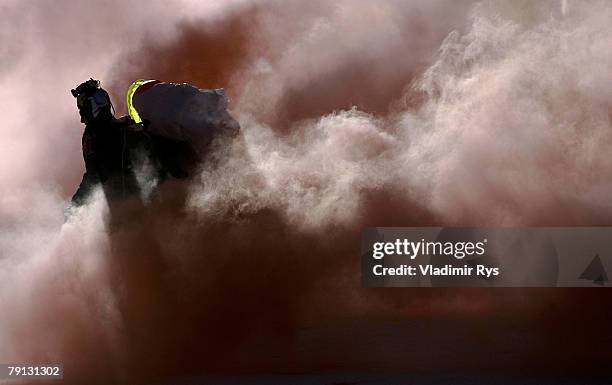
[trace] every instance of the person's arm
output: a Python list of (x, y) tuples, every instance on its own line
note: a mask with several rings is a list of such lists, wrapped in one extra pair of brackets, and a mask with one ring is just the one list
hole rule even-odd
[(78, 188), (72, 198), (72, 203), (77, 206), (83, 205), (93, 189), (100, 181), (99, 176), (98, 164), (94, 150), (93, 139), (94, 141), (93, 135), (89, 133), (84, 133), (82, 141), (83, 156), (84, 158), (86, 171)]

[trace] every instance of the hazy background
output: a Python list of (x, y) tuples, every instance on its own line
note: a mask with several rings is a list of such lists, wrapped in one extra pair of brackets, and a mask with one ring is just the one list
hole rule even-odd
[[(0, 260), (0, 362), (63, 361), (69, 381), (76, 383), (137, 383), (179, 375), (247, 371), (313, 371), (333, 368), (420, 371), (459, 369), (467, 371), (550, 373), (562, 362), (562, 373), (592, 371), (609, 358), (610, 299), (603, 290), (361, 290), (358, 251), (360, 229), (366, 225), (607, 225), (611, 224), (612, 76), (612, 4), (607, 1), (308, 1), (150, 1), (146, 2), (12, 1), (0, 1)], [(231, 160), (214, 169), (204, 164), (198, 177), (188, 183), (162, 185), (162, 197), (142, 217), (113, 221), (101, 195), (64, 225), (62, 211), (84, 172), (80, 144), (82, 128), (70, 89), (92, 76), (101, 80), (122, 115), (125, 88), (138, 77), (192, 83), (202, 87), (225, 87), (232, 99), (231, 110), (243, 128), (244, 140), (231, 149)]]

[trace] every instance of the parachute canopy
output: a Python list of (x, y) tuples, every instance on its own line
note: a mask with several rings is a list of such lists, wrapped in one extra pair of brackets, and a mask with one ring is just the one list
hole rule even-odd
[(223, 89), (201, 89), (186, 83), (179, 84), (140, 79), (130, 85), (126, 97), (126, 102), (129, 114), (136, 123), (147, 121), (150, 134), (177, 141), (183, 141), (195, 143), (209, 141), (215, 135), (221, 131), (228, 130), (235, 132), (239, 129), (238, 124), (227, 112), (228, 100)]

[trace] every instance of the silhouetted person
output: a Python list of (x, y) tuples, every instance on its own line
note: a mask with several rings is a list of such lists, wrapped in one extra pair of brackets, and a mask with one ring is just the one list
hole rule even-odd
[(85, 204), (93, 189), (97, 186), (102, 186), (108, 201), (137, 194), (140, 190), (137, 182), (134, 168), (139, 159), (147, 159), (148, 141), (141, 125), (135, 124), (129, 117), (115, 118), (112, 111), (112, 105), (108, 93), (100, 87), (99, 81), (91, 79), (70, 91), (76, 98), (80, 116), (85, 128), (82, 139), (82, 148), (86, 171), (80, 184), (72, 199), (73, 205), (78, 206)]

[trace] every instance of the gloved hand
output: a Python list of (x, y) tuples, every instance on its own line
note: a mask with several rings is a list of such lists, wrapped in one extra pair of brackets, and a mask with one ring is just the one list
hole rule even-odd
[(132, 118), (128, 115), (125, 115), (115, 120), (117, 124), (128, 126), (134, 124), (136, 124), (135, 123)]

